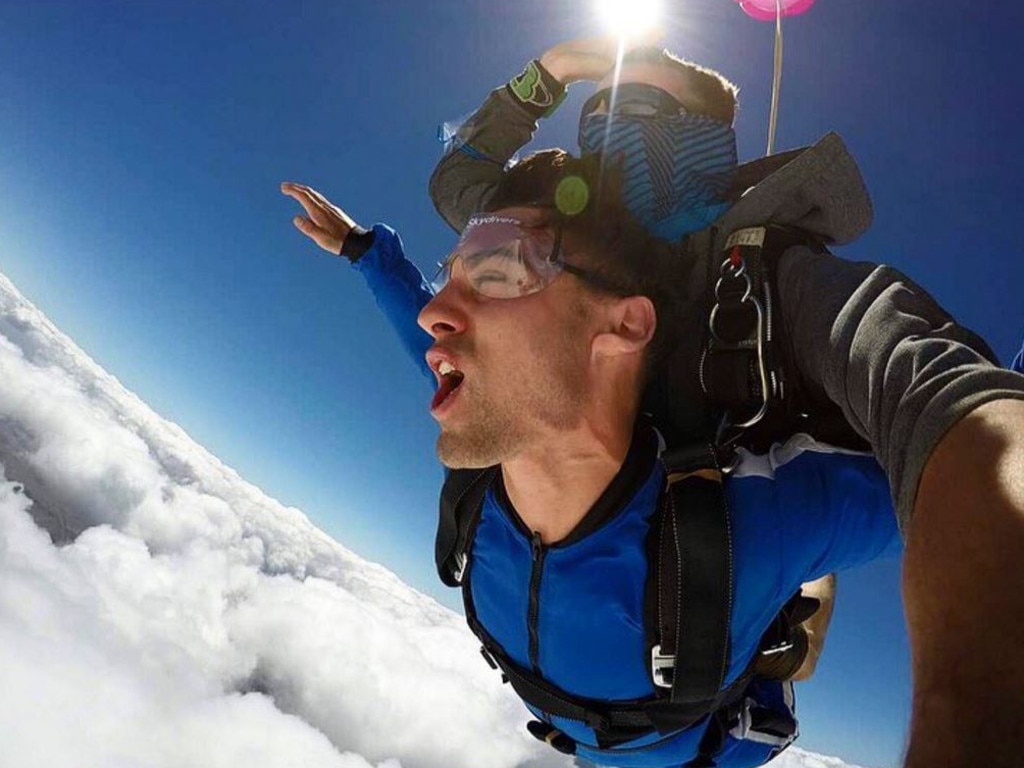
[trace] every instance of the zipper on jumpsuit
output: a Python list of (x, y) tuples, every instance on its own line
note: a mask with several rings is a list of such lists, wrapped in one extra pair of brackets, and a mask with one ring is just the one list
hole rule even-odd
[(528, 617), (529, 649), (530, 662), (535, 674), (541, 675), (539, 663), (539, 635), (538, 631), (540, 590), (543, 567), (546, 551), (539, 533), (534, 532), (531, 539), (532, 561), (529, 595)]

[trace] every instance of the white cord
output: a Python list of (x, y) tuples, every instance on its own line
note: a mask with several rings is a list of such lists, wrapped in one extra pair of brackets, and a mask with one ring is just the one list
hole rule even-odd
[(782, 71), (783, 48), (782, 27), (782, 0), (776, 0), (776, 21), (773, 78), (772, 93), (769, 120), (768, 138), (766, 155), (771, 155), (774, 149)]

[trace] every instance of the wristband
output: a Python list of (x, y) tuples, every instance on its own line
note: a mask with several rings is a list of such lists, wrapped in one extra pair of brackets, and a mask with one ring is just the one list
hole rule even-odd
[(375, 234), (372, 230), (368, 230), (356, 224), (346, 236), (342, 244), (339, 255), (346, 257), (353, 264), (359, 260), (372, 246), (375, 238)]
[(538, 60), (531, 60), (521, 74), (509, 81), (506, 87), (511, 96), (517, 101), (535, 118), (547, 117), (555, 111), (566, 97), (566, 87), (546, 70)]

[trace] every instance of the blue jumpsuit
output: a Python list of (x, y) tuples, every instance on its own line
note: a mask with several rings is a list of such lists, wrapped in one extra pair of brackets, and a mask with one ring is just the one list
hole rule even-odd
[[(486, 494), (465, 577), (479, 621), (515, 662), (526, 669), (534, 666), (547, 681), (577, 696), (603, 700), (631, 700), (654, 695), (644, 626), (643, 597), (647, 574), (646, 542), (665, 479), (652, 428), (638, 430), (624, 467), (575, 532), (540, 552), (498, 482)], [(780, 609), (804, 582), (900, 551), (901, 542), (886, 477), (872, 455), (841, 451), (800, 434), (760, 456), (740, 449), (739, 464), (726, 480), (726, 496), (731, 520), (735, 581), (728, 683), (739, 677), (757, 652), (760, 638)], [(398, 235), (384, 225), (374, 227), (374, 244), (355, 264), (410, 354), (433, 383), (434, 377), (423, 357), (433, 340), (414, 323), (417, 315), (432, 296), (418, 269), (405, 258)], [(577, 755), (600, 764), (626, 766), (680, 766), (695, 757), (707, 720), (671, 736), (648, 735), (610, 750), (597, 750), (595, 735), (586, 725), (534, 712), (577, 741)], [(724, 768), (745, 768), (765, 763), (792, 740), (757, 731), (741, 720), (731, 731), (714, 762)], [(749, 706), (772, 708), (779, 717), (795, 719), (792, 684), (755, 678), (745, 690)]]

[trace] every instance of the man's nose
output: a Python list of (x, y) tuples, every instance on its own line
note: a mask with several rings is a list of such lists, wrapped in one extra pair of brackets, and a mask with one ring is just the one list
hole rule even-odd
[(458, 298), (459, 288), (454, 281), (449, 281), (441, 291), (437, 293), (419, 313), (417, 321), (420, 327), (435, 339), (465, 331), (467, 324), (467, 317), (464, 307)]

